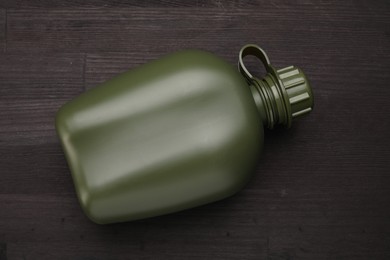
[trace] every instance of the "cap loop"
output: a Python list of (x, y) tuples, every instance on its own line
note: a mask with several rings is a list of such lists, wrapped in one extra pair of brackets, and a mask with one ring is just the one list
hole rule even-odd
[(271, 72), (272, 71), (272, 67), (271, 65), (268, 57), (264, 50), (259, 47), (258, 45), (253, 44), (249, 44), (244, 46), (243, 46), (239, 53), (239, 55), (238, 68), (240, 72), (245, 78), (248, 83), (251, 83), (254, 77), (248, 70), (245, 65), (243, 59), (247, 56), (254, 56), (260, 60), (263, 64), (267, 72)]

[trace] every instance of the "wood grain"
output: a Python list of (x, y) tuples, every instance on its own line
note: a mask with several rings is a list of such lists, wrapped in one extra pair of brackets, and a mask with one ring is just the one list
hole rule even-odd
[(5, 46), (6, 30), (7, 25), (6, 24), (6, 10), (4, 9), (0, 9), (0, 51), (1, 49), (0, 53), (4, 51), (2, 50), (5, 50)]
[[(277, 1), (269, 3), (268, 1), (262, 0), (257, 1), (241, 0), (227, 0), (223, 1), (219, 0), (200, 0), (190, 1), (186, 0), (182, 1), (178, 0), (152, 0), (148, 1), (136, 0), (132, 1), (120, 0), (74, 0), (67, 1), (53, 0), (4, 0), (0, 2), (0, 7), (12, 9), (23, 8), (56, 8), (79, 7), (87, 8), (106, 7), (161, 7), (178, 8), (182, 7), (195, 8), (212, 8), (229, 9), (240, 8), (263, 7), (266, 5), (270, 5), (276, 8), (290, 4), (288, 0)], [(300, 4), (309, 5), (318, 4), (314, 1), (301, 1)], [(368, 2), (360, 1), (355, 4), (369, 6)], [(327, 1), (326, 5), (331, 5), (339, 2), (337, 1), (333, 0), (331, 1)], [(386, 1), (378, 1), (378, 4), (383, 6)]]
[[(7, 51), (12, 52), (27, 50), (31, 52), (48, 51), (87, 52), (124, 52), (133, 51), (142, 53), (157, 52), (163, 53), (185, 48), (200, 48), (218, 52), (235, 53), (240, 46), (247, 42), (259, 42), (270, 51), (276, 50), (275, 46), (285, 46), (278, 51), (285, 53), (297, 48), (308, 55), (307, 51), (320, 49), (324, 51), (328, 50), (349, 49), (362, 52), (373, 50), (359, 44), (362, 38), (371, 39), (374, 45), (386, 40), (385, 30), (389, 25), (388, 12), (367, 11), (358, 15), (352, 9), (348, 9), (341, 15), (325, 6), (310, 10), (298, 8), (293, 10), (287, 6), (277, 9), (272, 6), (265, 6), (262, 13), (248, 9), (227, 9), (222, 11), (218, 9), (169, 8), (87, 9), (76, 10), (72, 9), (60, 9), (8, 10), (7, 15)], [(384, 54), (385, 49), (384, 45), (378, 45), (380, 51)]]
[(257, 12), (263, 12), (263, 7), (270, 6), (276, 9), (286, 6), (298, 8), (303, 5), (306, 10), (311, 8), (313, 9), (319, 6), (324, 6), (331, 7), (336, 5), (341, 7), (345, 7), (363, 10), (376, 8), (380, 9), (389, 7), (388, 2), (384, 0), (376, 1), (374, 6), (370, 1), (345, 1), (342, 3), (336, 0), (331, 0), (319, 3), (312, 0), (298, 1), (291, 3), (291, 1), (285, 0), (274, 1), (270, 2), (265, 0), (249, 1), (251, 0), (196, 0), (192, 1), (186, 0), (152, 0), (148, 1), (136, 0), (131, 1), (121, 0), (69, 0), (65, 1), (57, 0), (3, 0), (0, 4), (1, 8), (17, 9), (20, 8), (56, 8), (79, 7), (87, 8), (106, 7), (161, 7), (178, 8), (182, 7), (195, 8), (217, 8), (222, 9), (257, 8)]
[[(390, 259), (390, 153), (389, 86), (390, 78), (390, 6), (388, 1), (334, 1), (324, 2), (302, 1), (202, 1), (94, 1), (2, 0), (0, 6), (0, 95), (0, 259), (279, 259)], [(85, 90), (92, 88), (117, 74), (179, 49), (198, 48), (214, 52), (235, 65), (240, 46), (251, 42), (259, 44), (267, 51), (276, 68), (293, 64), (302, 68), (308, 76), (314, 91), (315, 107), (311, 115), (294, 123), (291, 129), (267, 130), (263, 157), (259, 159), (258, 171), (246, 188), (229, 199), (178, 213), (140, 221), (104, 226), (95, 225), (86, 218), (79, 207), (68, 168), (54, 129), (54, 115), (60, 106)], [(251, 61), (250, 70), (260, 75), (263, 70), (258, 63)]]
[(20, 142), (20, 138), (31, 138), (44, 137), (48, 134), (54, 137), (54, 117), (55, 113), (61, 105), (84, 90), (84, 56), (75, 54), (42, 54), (36, 55), (27, 53), (22, 55), (18, 54), (0, 54), (0, 78), (1, 82), (0, 95), (0, 116), (1, 120), (0, 131), (0, 143), (6, 143), (8, 142), (21, 144), (27, 140)]

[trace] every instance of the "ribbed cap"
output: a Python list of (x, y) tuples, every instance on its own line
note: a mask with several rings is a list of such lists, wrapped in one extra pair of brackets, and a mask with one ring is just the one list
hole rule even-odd
[[(285, 105), (291, 107), (289, 118), (291, 115), (291, 119), (307, 114), (312, 111), (313, 105), (313, 97), (310, 86), (303, 72), (298, 68), (294, 66), (290, 66), (277, 70), (277, 74), (286, 92), (285, 100), (286, 104)], [(289, 121), (289, 126), (291, 123)]]

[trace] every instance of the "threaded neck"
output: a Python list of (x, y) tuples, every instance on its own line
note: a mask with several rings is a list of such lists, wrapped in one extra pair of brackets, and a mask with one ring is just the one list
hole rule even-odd
[(310, 87), (302, 71), (293, 66), (291, 66), (279, 70), (274, 73), (269, 73), (262, 79), (252, 78), (250, 87), (258, 110), (262, 121), (267, 128), (273, 129), (275, 125), (283, 125), (290, 128), (293, 119), (308, 113), (312, 110), (313, 104), (313, 99)]
[[(268, 76), (261, 80), (257, 79), (252, 81), (251, 89), (255, 100), (258, 111), (265, 126), (270, 129), (273, 129), (275, 125), (280, 124), (287, 125), (286, 110), (280, 94), (276, 87), (276, 85), (272, 83), (272, 78)], [(271, 81), (271, 85), (269, 84)]]

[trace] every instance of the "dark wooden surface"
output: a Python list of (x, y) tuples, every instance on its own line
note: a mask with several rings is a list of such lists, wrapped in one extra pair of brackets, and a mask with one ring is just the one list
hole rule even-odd
[[(205, 1), (145, 1), (73, 0), (2, 0), (0, 7), (0, 259), (384, 259), (390, 259), (390, 35), (390, 5), (388, 1), (298, 1)], [(214, 52), (235, 64), (239, 48), (246, 43), (258, 43), (265, 49), (276, 66), (297, 65), (306, 72), (312, 83), (315, 99), (315, 110), (310, 116), (295, 123), (290, 130), (267, 131), (264, 157), (259, 160), (258, 172), (244, 190), (233, 197), (216, 203), (170, 215), (128, 223), (100, 226), (89, 221), (80, 210), (67, 166), (54, 129), (54, 115), (60, 106), (80, 93), (115, 75), (172, 51), (185, 48), (198, 48)]]

